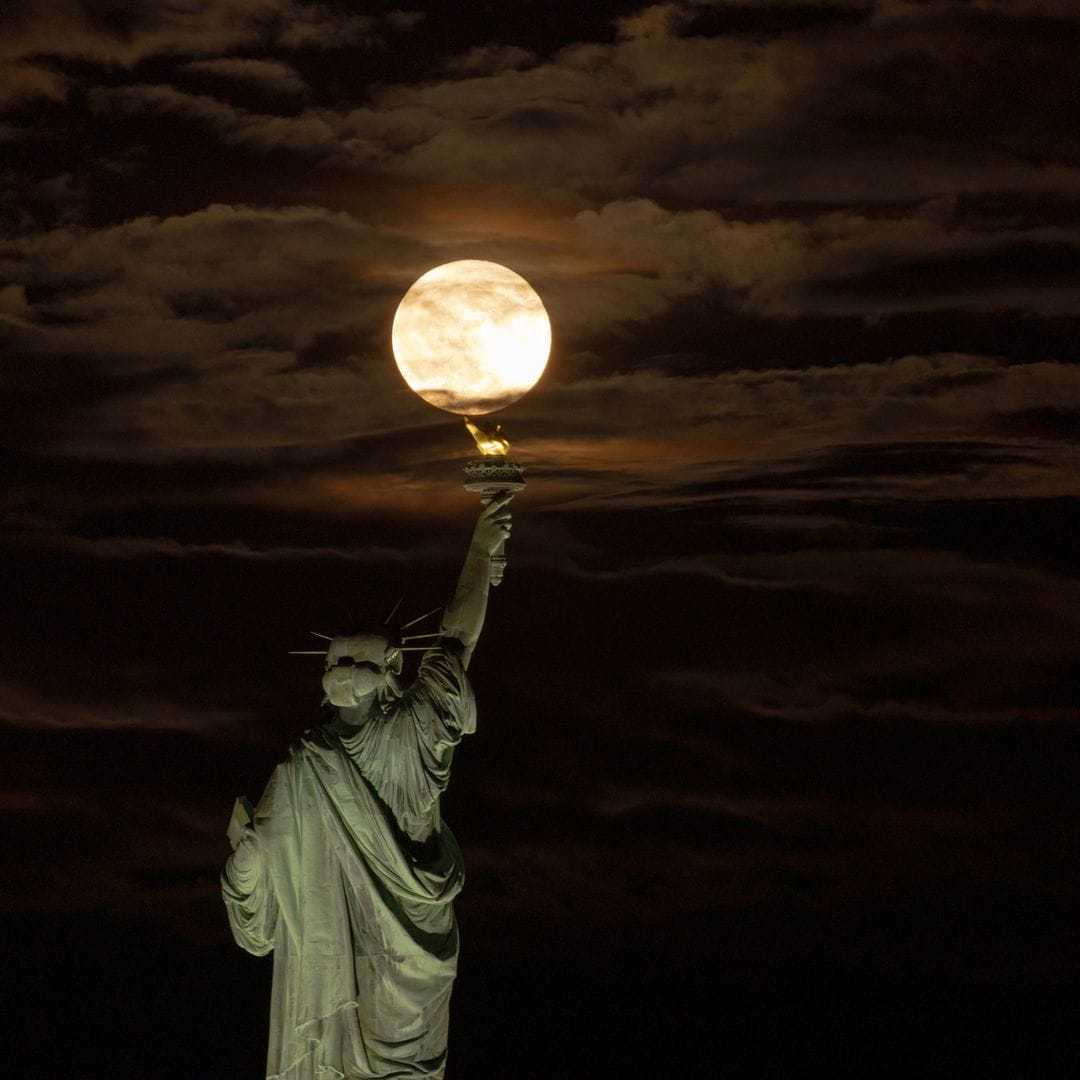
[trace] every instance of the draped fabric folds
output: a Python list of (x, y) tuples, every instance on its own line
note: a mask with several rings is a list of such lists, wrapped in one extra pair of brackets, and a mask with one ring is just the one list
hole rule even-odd
[(235, 941), (256, 956), (275, 951), (267, 1078), (289, 1080), (443, 1077), (445, 1065), (449, 1000), (457, 963), (458, 937), (451, 903), (464, 881), (459, 847), (439, 815), (439, 796), (447, 785), (454, 748), (464, 734), (475, 731), (475, 704), (461, 661), (450, 644), (426, 652), (416, 681), (400, 699), (359, 727), (339, 721), (308, 731), (274, 772), (244, 836), (222, 874), (223, 893)]

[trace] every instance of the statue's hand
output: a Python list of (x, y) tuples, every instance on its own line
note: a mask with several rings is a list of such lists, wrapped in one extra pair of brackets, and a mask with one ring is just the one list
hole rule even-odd
[(495, 553), (511, 533), (511, 515), (509, 509), (509, 503), (513, 497), (514, 492), (499, 492), (481, 511), (474, 530), (471, 548), (489, 556)]

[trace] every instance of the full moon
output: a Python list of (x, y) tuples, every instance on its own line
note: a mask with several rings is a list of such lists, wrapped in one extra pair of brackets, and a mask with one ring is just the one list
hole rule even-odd
[(398, 306), (393, 323), (392, 344), (397, 365), (406, 382), (421, 398), (446, 411), (463, 415), (485, 414), (500, 409), (522, 397), (541, 378), (552, 346), (550, 323), (541, 299), (524, 278), (500, 264), (478, 260), (461, 260), (437, 266), (420, 277), (408, 290)]

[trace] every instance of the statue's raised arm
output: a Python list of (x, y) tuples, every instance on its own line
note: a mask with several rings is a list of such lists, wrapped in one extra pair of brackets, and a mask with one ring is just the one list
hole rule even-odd
[(511, 514), (508, 506), (513, 496), (513, 492), (500, 492), (483, 507), (477, 520), (454, 595), (444, 614), (442, 626), (445, 636), (458, 640), (463, 648), (463, 659), (466, 667), (478, 640), (484, 621), (489, 590), (491, 557), (509, 536), (511, 529)]

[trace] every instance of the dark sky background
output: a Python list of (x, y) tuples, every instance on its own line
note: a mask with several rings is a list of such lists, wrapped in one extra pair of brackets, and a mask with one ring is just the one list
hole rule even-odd
[(1076, 1068), (1080, 584), (1076, 540), (1080, 486), (1080, 7), (1072, 0), (837, 0), (359, 5), (282, 0), (13, 0), (0, 13), (0, 313), (4, 616), (0, 626), (0, 743), (2, 750), (5, 1069), (11, 1076), (261, 1077), (271, 970), (232, 945), (217, 886), (233, 797), (256, 796), (290, 740), (318, 719), (318, 660), (285, 655), (404, 602), (415, 615), (449, 598), (476, 508), (459, 483), (471, 446), (459, 422), (407, 391), (389, 355), (389, 326), (400, 295), (427, 268), (462, 257), (499, 260), (530, 279), (551, 312), (556, 345), (539, 387), (500, 416), (531, 481), (516, 503), (511, 563), (473, 664), (481, 729), (460, 751), (443, 809), (466, 853), (462, 961), (451, 1021), (450, 1080), (796, 1075), (813, 1064), (858, 1075), (1053, 1076)]

